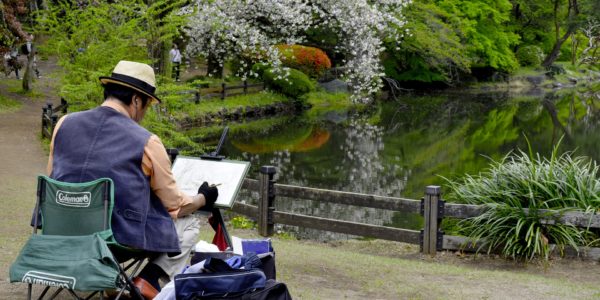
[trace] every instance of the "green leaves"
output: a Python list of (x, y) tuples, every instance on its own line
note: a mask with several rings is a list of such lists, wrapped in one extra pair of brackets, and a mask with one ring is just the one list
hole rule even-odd
[(568, 152), (559, 155), (557, 144), (550, 159), (543, 158), (538, 154), (528, 153), (521, 151), (509, 154), (499, 161), (492, 161), (490, 168), (476, 176), (467, 176), (461, 181), (446, 180), (451, 191), (447, 198), (453, 201), (470, 204), (484, 205), (488, 208), (482, 215), (460, 222), (470, 239), (484, 242), (482, 248), (489, 252), (498, 249), (507, 257), (532, 259), (536, 257), (548, 259), (551, 250), (549, 244), (555, 244), (561, 252), (565, 246), (576, 247), (594, 242), (595, 236), (586, 229), (580, 229), (574, 226), (557, 222), (547, 213), (542, 213), (541, 210), (550, 209), (564, 212), (575, 209), (586, 211), (594, 211), (599, 208), (600, 182), (595, 175), (600, 171), (596, 163), (583, 157), (574, 157)]

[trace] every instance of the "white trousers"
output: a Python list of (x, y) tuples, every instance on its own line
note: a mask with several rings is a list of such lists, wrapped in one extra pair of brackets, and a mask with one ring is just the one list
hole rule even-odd
[(197, 217), (192, 214), (179, 218), (174, 222), (178, 236), (181, 250), (181, 254), (171, 257), (166, 254), (162, 254), (151, 262), (161, 267), (170, 278), (164, 278), (169, 281), (173, 280), (175, 275), (181, 273), (188, 262), (189, 257), (192, 250), (199, 238), (200, 223)]

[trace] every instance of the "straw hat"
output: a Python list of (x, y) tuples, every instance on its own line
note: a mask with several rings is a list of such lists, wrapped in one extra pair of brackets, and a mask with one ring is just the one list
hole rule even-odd
[(151, 66), (141, 63), (121, 60), (115, 67), (110, 77), (98, 77), (102, 84), (112, 83), (122, 85), (133, 89), (151, 98), (153, 103), (159, 103), (162, 101), (155, 95), (156, 85), (156, 81), (154, 71)]

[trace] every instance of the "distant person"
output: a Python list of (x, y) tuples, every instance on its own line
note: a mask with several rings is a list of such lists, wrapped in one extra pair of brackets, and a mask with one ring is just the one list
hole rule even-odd
[(180, 74), (180, 64), (181, 66), (182, 57), (181, 53), (176, 44), (173, 44), (173, 46), (169, 53), (172, 65), (172, 71), (174, 75), (177, 82), (181, 80), (179, 78)]
[(34, 52), (33, 58), (33, 62), (32, 66), (34, 71), (35, 71), (36, 76), (38, 79), (41, 78), (40, 73), (39, 71), (37, 61), (38, 63), (38, 52), (36, 49)]
[(6, 52), (3, 56), (3, 70), (6, 78), (7, 77), (10, 75), (10, 74), (12, 70), (9, 62), (11, 57), (10, 54), (10, 52)]
[(27, 39), (25, 46), (25, 51), (22, 52), (26, 55), (28, 55), (34, 51), (34, 49), (33, 42), (34, 38), (33, 34), (30, 34)]
[(10, 72), (14, 71), (16, 76), (16, 79), (20, 79), (19, 74), (20, 65), (18, 59), (19, 53), (17, 48), (13, 47), (11, 50), (9, 59), (8, 63), (9, 67), (9, 75), (10, 73)]

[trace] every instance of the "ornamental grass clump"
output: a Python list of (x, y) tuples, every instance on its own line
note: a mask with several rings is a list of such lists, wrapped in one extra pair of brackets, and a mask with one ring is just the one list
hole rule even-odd
[(468, 236), (470, 241), (479, 244), (479, 250), (486, 249), (488, 253), (498, 249), (506, 257), (530, 259), (538, 257), (548, 260), (553, 243), (561, 253), (567, 245), (577, 249), (582, 245), (588, 245), (596, 240), (596, 236), (587, 229), (560, 223), (556, 215), (545, 210), (553, 210), (562, 213), (572, 210), (595, 212), (600, 206), (600, 183), (597, 178), (598, 167), (595, 162), (582, 157), (573, 157), (570, 152), (557, 155), (558, 145), (554, 150), (550, 158), (545, 158), (531, 152), (527, 153), (520, 151), (509, 154), (499, 161), (492, 161), (490, 168), (476, 176), (467, 175), (462, 181), (446, 180), (450, 189), (448, 197), (450, 201), (486, 206), (486, 210), (482, 215), (464, 220), (459, 223), (462, 233)]

